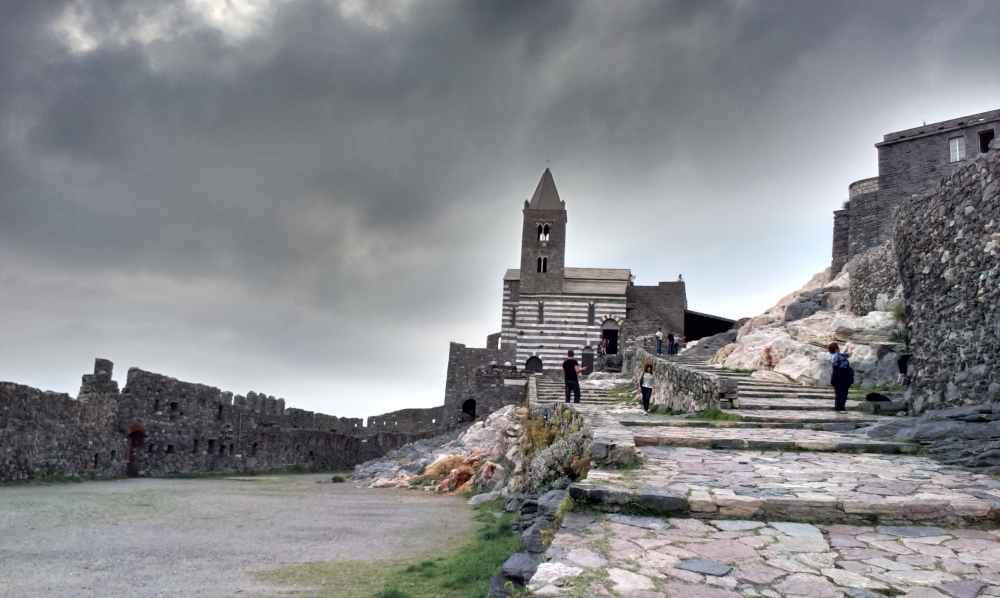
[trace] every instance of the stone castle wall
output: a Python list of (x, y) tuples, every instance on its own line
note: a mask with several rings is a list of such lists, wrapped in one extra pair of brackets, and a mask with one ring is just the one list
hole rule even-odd
[(923, 197), (910, 199), (903, 204), (895, 237), (901, 278), (906, 299), (906, 326), (913, 356), (913, 376), (908, 394), (916, 411), (937, 407), (996, 401), (1000, 395), (1000, 230), (1000, 154), (996, 141), (992, 141), (990, 152), (966, 160), (934, 191)]
[(336, 417), (298, 409), (285, 409), (284, 400), (252, 392), (243, 397), (208, 386), (186, 382), (136, 368), (130, 369), (122, 392), (111, 378), (112, 362), (98, 359), (93, 374), (84, 376), (78, 399), (7, 382), (0, 383), (0, 481), (23, 480), (55, 475), (70, 476), (116, 477), (131, 469), (134, 475), (151, 476), (190, 473), (230, 473), (265, 470), (345, 468), (381, 455), (402, 445), (440, 432), (440, 426), (426, 422), (442, 422), (442, 407), (425, 410), (410, 409), (379, 416), (387, 425), (364, 428), (361, 419)]
[[(487, 348), (469, 348), (459, 343), (451, 343), (447, 368), (445, 402), (443, 409), (444, 426), (448, 427), (463, 422), (463, 407), (468, 400), (475, 401), (475, 412), (477, 417), (485, 416), (507, 405), (522, 403), (526, 398), (525, 372), (521, 370), (503, 368), (502, 364), (508, 361), (516, 365), (516, 355), (514, 350), (503, 350)], [(496, 361), (501, 367), (490, 366), (491, 361)]]
[(673, 329), (678, 336), (684, 337), (685, 312), (687, 308), (685, 283), (681, 281), (674, 282), (661, 282), (655, 286), (630, 285), (626, 291), (626, 316), (620, 332), (620, 347), (624, 344), (625, 339), (647, 336), (655, 333), (661, 327), (665, 336)]

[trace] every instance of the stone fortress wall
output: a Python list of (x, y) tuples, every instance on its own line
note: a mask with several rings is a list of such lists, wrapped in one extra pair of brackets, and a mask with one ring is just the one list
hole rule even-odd
[(505, 384), (505, 379), (517, 379), (518, 372), (486, 371), (492, 353), (504, 358), (501, 352), (459, 347), (449, 362), (449, 381), (445, 405), (426, 409), (406, 409), (369, 417), (367, 428), (361, 418), (342, 418), (285, 406), (285, 400), (252, 391), (245, 396), (131, 367), (121, 392), (112, 377), (113, 364), (109, 360), (96, 359), (94, 374), (85, 375), (77, 398), (0, 381), (0, 481), (24, 480), (50, 476), (116, 477), (121, 475), (148, 476), (193, 473), (235, 473), (247, 471), (345, 468), (382, 455), (409, 442), (433, 436), (463, 421), (462, 402), (474, 397), (480, 415), (525, 399), (524, 383)]
[(1000, 380), (997, 376), (1000, 331), (998, 258), (1000, 217), (998, 211), (997, 146), (1000, 135), (1000, 109), (885, 135), (878, 147), (879, 176), (852, 183), (844, 209), (834, 212), (832, 267), (835, 274), (845, 267), (850, 274), (851, 310), (858, 315), (904, 306), (904, 319), (909, 347), (911, 384), (907, 394), (914, 411), (996, 401), (1000, 392)]
[[(461, 343), (450, 343), (446, 380), (445, 400), (443, 408), (443, 421), (447, 428), (475, 418), (485, 416), (507, 405), (522, 403), (526, 398), (526, 372), (522, 369), (502, 367), (505, 362), (516, 364), (516, 349), (469, 348)], [(494, 360), (498, 366), (490, 365)]]
[(1000, 142), (993, 141), (989, 152), (967, 160), (928, 195), (912, 198), (903, 203), (896, 232), (896, 245), (906, 305), (905, 321), (913, 359), (914, 372), (908, 393), (917, 412), (928, 408), (994, 402), (1000, 399), (1000, 232)]
[[(913, 196), (929, 192), (936, 184), (983, 150), (990, 139), (1000, 136), (1000, 109), (887, 134), (876, 146), (878, 153), (878, 176), (854, 182), (849, 188), (849, 197), (842, 209), (834, 212), (832, 267), (834, 277), (846, 266), (851, 275), (852, 311), (859, 316), (872, 310), (878, 295), (891, 297), (898, 292), (900, 281), (892, 272), (898, 269), (893, 242), (901, 204)], [(961, 157), (950, 155), (953, 142), (963, 147)]]

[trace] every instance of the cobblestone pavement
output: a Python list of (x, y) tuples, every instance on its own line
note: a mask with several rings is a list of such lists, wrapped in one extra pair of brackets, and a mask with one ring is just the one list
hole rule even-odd
[(546, 554), (553, 559), (540, 565), (529, 586), (540, 596), (620, 596), (624, 598), (735, 598), (750, 597), (871, 598), (888, 595), (916, 598), (971, 598), (975, 596), (1000, 596), (1000, 532), (969, 529), (948, 530), (936, 527), (848, 526), (735, 520), (662, 519), (616, 515), (569, 513)]
[(592, 469), (584, 480), (571, 489), (571, 493), (608, 507), (665, 494), (678, 497), (686, 505), (677, 509), (702, 517), (780, 517), (796, 521), (863, 522), (874, 517), (893, 522), (944, 522), (954, 524), (973, 524), (993, 521), (1000, 511), (1000, 480), (942, 465), (921, 456), (868, 454), (713, 450), (665, 447), (644, 447), (645, 461), (642, 467), (630, 470)]
[[(643, 414), (630, 404), (579, 406), (589, 417), (595, 458), (606, 463), (569, 488), (574, 499), (609, 514), (570, 513), (548, 552), (552, 560), (542, 564), (530, 583), (538, 595), (652, 597), (667, 596), (713, 598), (764, 596), (771, 598), (908, 596), (918, 598), (1000, 596), (1000, 533), (995, 530), (1000, 514), (1000, 480), (942, 464), (916, 453), (919, 444), (871, 440), (864, 434), (867, 426), (896, 419), (860, 411), (860, 401), (849, 401), (847, 413), (834, 413), (831, 390), (758, 382), (729, 371), (740, 383), (738, 421), (702, 421), (683, 415)], [(643, 513), (640, 519), (622, 513)]]
[(843, 433), (808, 429), (750, 428), (722, 427), (684, 427), (660, 426), (656, 427), (643, 427), (633, 432), (635, 446), (681, 446), (699, 448), (750, 448), (774, 450), (796, 450), (891, 453), (914, 453), (918, 447), (910, 443), (875, 440)]

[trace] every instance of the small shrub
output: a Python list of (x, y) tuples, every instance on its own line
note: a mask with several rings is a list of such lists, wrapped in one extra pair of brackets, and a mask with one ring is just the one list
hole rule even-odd
[(346, 482), (346, 478), (342, 475), (336, 474), (331, 477), (330, 482), (333, 483), (342, 483)]

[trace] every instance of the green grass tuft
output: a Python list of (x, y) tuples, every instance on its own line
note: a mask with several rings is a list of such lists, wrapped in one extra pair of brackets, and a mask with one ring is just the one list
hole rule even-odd
[(267, 582), (284, 586), (297, 586), (310, 596), (333, 598), (361, 596), (377, 598), (480, 598), (487, 593), (491, 576), (499, 574), (502, 563), (513, 553), (521, 548), (519, 536), (510, 530), (511, 514), (497, 516), (493, 513), (502, 509), (503, 499), (474, 506), (478, 513), (474, 519), (482, 524), (475, 536), (467, 543), (432, 559), (425, 559), (418, 562), (394, 561), (341, 561), (308, 563), (286, 567), (259, 576)]
[(743, 420), (743, 417), (737, 414), (716, 408), (710, 408), (699, 413), (692, 419), (712, 421), (739, 421)]

